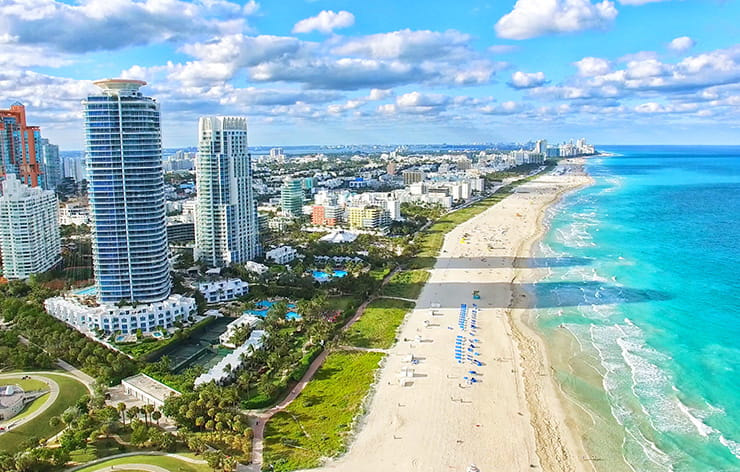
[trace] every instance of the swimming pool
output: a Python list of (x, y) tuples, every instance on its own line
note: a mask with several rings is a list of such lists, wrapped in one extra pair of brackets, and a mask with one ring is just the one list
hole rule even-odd
[(73, 294), (83, 296), (95, 295), (97, 290), (95, 285), (87, 287), (74, 291), (73, 290)]
[(322, 282), (329, 280), (331, 278), (342, 278), (348, 275), (348, 272), (343, 270), (334, 270), (331, 275), (324, 271), (315, 270), (311, 273), (315, 280)]
[[(256, 305), (262, 309), (251, 310), (247, 310), (242, 313), (249, 314), (263, 318), (266, 317), (269, 310), (276, 303), (267, 300), (263, 300), (256, 303)], [(292, 311), (286, 312), (285, 318), (288, 320), (301, 320), (301, 315), (294, 311), (297, 307), (297, 305), (292, 303), (288, 303), (286, 307)]]

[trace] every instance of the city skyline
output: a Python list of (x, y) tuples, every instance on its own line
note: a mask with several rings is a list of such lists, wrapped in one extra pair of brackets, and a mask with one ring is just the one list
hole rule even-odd
[[(424, 8), (380, 2), (365, 5), (336, 1), (296, 1), (273, 4), (252, 1), (190, 2), (179, 0), (123, 0), (115, 10), (95, 1), (72, 4), (49, 0), (45, 9), (29, 12), (19, 0), (4, 5), (0, 82), (0, 103), (24, 102), (34, 120), (62, 150), (82, 150), (80, 100), (94, 89), (91, 79), (116, 76), (148, 81), (151, 95), (161, 102), (164, 147), (194, 146), (198, 116), (209, 114), (248, 116), (255, 146), (274, 145), (365, 143), (461, 143), (514, 141), (541, 134), (555, 141), (588, 134), (598, 144), (705, 144), (734, 142), (738, 126), (740, 46), (728, 38), (737, 37), (737, 28), (732, 21), (740, 12), (736, 2), (656, 0), (525, 0), (492, 3), (471, 1), (453, 7), (441, 3)], [(126, 35), (112, 33), (123, 25)]]

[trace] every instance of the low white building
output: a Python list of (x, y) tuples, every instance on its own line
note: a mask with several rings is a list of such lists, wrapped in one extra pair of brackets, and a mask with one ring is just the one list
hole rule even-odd
[(99, 330), (110, 333), (117, 332), (124, 334), (134, 333), (139, 329), (145, 333), (154, 331), (160, 328), (172, 328), (177, 321), (183, 321), (196, 314), (197, 310), (195, 299), (176, 294), (172, 294), (164, 301), (133, 306), (122, 306), (103, 304), (99, 304), (90, 296), (84, 297), (71, 295), (60, 297), (49, 298), (44, 303), (45, 308), (48, 313), (84, 333), (93, 332)]
[(249, 292), (249, 284), (239, 279), (227, 279), (225, 280), (211, 281), (198, 284), (198, 289), (204, 296), (208, 303), (218, 303), (233, 300), (242, 296)]
[(267, 266), (253, 261), (247, 261), (244, 265), (245, 269), (248, 271), (257, 273), (259, 275), (266, 273), (269, 269)]
[(196, 387), (210, 382), (214, 382), (219, 385), (225, 385), (233, 381), (237, 374), (244, 364), (245, 360), (253, 354), (253, 352), (261, 348), (263, 344), (263, 339), (266, 335), (265, 330), (254, 330), (250, 335), (246, 342), (222, 359), (206, 373), (202, 374), (195, 380), (194, 385)]
[(265, 254), (265, 258), (273, 261), (278, 264), (286, 264), (296, 259), (298, 252), (293, 248), (289, 246), (281, 246), (268, 251)]
[(350, 243), (356, 240), (358, 236), (357, 234), (352, 232), (342, 230), (338, 230), (330, 233), (320, 238), (319, 241), (324, 242), (335, 244), (346, 243)]
[(142, 401), (146, 404), (153, 404), (157, 409), (163, 406), (166, 399), (172, 396), (180, 396), (179, 392), (160, 382), (142, 373), (123, 379), (121, 383), (125, 394)]
[(236, 347), (230, 341), (236, 330), (244, 326), (255, 327), (261, 318), (252, 314), (246, 313), (230, 323), (226, 328), (226, 331), (219, 336), (219, 340), (221, 344), (232, 349)]

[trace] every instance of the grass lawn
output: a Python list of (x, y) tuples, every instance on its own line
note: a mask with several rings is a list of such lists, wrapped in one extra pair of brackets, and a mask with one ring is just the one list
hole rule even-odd
[(418, 298), (422, 290), (424, 285), (431, 275), (427, 270), (411, 270), (409, 271), (402, 271), (393, 275), (388, 282), (382, 289), (382, 295), (413, 299)]
[(391, 299), (379, 299), (370, 303), (360, 319), (348, 329), (344, 336), (344, 343), (355, 347), (387, 349), (391, 347), (395, 342), (398, 328), (407, 313), (414, 308), (415, 303)]
[(21, 444), (31, 439), (37, 439), (48, 438), (56, 434), (63, 429), (63, 424), (53, 429), (49, 424), (49, 418), (59, 415), (70, 406), (74, 405), (80, 397), (88, 393), (86, 387), (80, 382), (68, 377), (49, 373), (42, 375), (54, 381), (59, 385), (60, 393), (55, 402), (46, 410), (32, 421), (12, 429), (3, 435), (0, 444), (0, 452), (15, 452)]
[(98, 459), (118, 454), (138, 451), (142, 449), (134, 446), (122, 446), (112, 438), (110, 439), (97, 439), (96, 441), (88, 443), (87, 447), (70, 452), (71, 461), (82, 464)]
[(193, 464), (173, 457), (163, 456), (159, 456), (138, 455), (114, 459), (102, 462), (95, 465), (79, 469), (78, 472), (93, 472), (111, 466), (129, 464), (144, 464), (158, 466), (173, 472), (212, 472), (212, 469), (205, 464)]
[(332, 352), (327, 358), (324, 364), (297, 399), (285, 410), (275, 415), (266, 425), (264, 448), (264, 465), (271, 464), (276, 472), (315, 467), (319, 465), (322, 458), (335, 456), (345, 450), (347, 436), (351, 430), (354, 418), (360, 413), (362, 402), (368, 392), (373, 381), (375, 371), (383, 355), (378, 352)]

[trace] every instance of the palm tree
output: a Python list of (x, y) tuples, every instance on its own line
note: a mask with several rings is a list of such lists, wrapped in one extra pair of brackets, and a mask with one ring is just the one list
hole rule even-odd
[(158, 423), (162, 416), (162, 414), (160, 411), (156, 410), (152, 412), (151, 416), (154, 421), (156, 421), (157, 426), (158, 424)]
[(119, 402), (116, 407), (116, 408), (119, 413), (121, 417), (121, 421), (124, 427), (126, 423), (125, 418), (126, 404), (122, 402)]
[(151, 413), (153, 413), (155, 409), (154, 405), (150, 404), (146, 404), (143, 408), (145, 416), (145, 420), (148, 427), (149, 425), (149, 421)]

